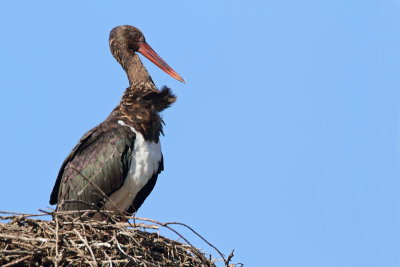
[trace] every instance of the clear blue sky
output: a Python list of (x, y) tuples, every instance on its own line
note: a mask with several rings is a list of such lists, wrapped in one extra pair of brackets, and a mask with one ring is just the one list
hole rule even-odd
[(180, 84), (147, 61), (143, 60), (158, 86), (169, 85), (178, 96), (178, 102), (164, 113), (166, 135), (162, 140), (166, 167), (155, 189), (137, 215), (164, 221), (180, 221), (191, 225), (226, 253), (236, 249), (235, 261), (249, 266), (298, 267), (399, 267), (400, 261), (400, 2), (396, 0), (282, 1), (204, 1), (123, 1), (69, 1), (65, 3), (50, 1), (0, 1), (0, 165), (1, 169), (0, 210), (32, 212), (49, 206), (48, 199), (61, 163), (81, 136), (104, 119), (118, 102), (127, 84), (125, 74), (109, 53), (108, 33), (115, 26), (128, 23), (143, 30), (149, 44), (179, 73), (187, 80), (187, 85)]

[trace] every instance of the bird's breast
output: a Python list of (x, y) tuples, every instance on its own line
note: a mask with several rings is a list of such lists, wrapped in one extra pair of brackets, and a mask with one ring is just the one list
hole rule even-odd
[[(162, 157), (161, 146), (160, 141), (156, 142), (152, 141), (146, 141), (141, 133), (137, 131), (120, 120), (117, 123), (123, 126), (129, 127), (136, 135), (134, 148), (132, 153), (132, 157), (129, 171), (122, 187), (111, 195), (110, 198), (118, 209), (125, 211), (129, 208), (139, 191), (144, 187), (154, 174), (158, 172)], [(110, 203), (106, 203), (105, 209), (114, 209)]]
[(134, 150), (132, 154), (132, 158), (131, 165), (128, 175), (128, 179), (132, 180), (135, 188), (142, 188), (148, 181), (158, 170), (160, 162), (162, 157), (160, 141), (156, 142), (152, 141), (146, 141), (143, 137), (141, 133), (137, 132), (132, 128), (136, 135)]

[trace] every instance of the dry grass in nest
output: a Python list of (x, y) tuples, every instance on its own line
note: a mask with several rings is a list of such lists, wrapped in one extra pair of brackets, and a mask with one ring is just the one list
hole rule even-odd
[[(89, 220), (85, 213), (81, 213), (77, 218), (76, 213), (71, 216), (71, 212), (46, 212), (39, 214), (22, 214), (6, 212), (0, 212), (0, 219), (6, 223), (0, 223), (0, 266), (7, 266), (214, 266), (218, 260), (209, 257), (190, 244), (188, 240), (171, 227), (175, 225), (181, 225), (189, 229), (217, 251), (221, 258), (220, 262), (225, 266), (236, 266), (230, 263), (233, 253), (226, 258), (215, 247), (187, 225), (179, 223), (162, 223), (149, 219), (128, 217), (134, 222), (122, 222), (116, 217), (107, 212), (103, 214), (108, 220), (98, 221)], [(167, 228), (179, 236), (184, 242), (175, 241), (161, 236), (155, 230), (161, 228)], [(40, 216), (52, 216), (53, 220), (43, 220), (33, 218)]]

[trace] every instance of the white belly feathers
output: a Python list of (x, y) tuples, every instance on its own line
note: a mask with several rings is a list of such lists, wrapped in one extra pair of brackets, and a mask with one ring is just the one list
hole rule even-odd
[[(132, 153), (132, 159), (130, 168), (126, 179), (122, 187), (111, 195), (110, 198), (118, 209), (123, 211), (127, 210), (138, 193), (149, 180), (158, 170), (162, 157), (160, 140), (158, 143), (153, 141), (149, 142), (144, 140), (142, 134), (126, 124), (120, 119), (117, 124), (128, 127), (136, 134), (134, 149)], [(103, 209), (111, 210), (115, 210), (115, 206), (108, 202), (106, 202)]]

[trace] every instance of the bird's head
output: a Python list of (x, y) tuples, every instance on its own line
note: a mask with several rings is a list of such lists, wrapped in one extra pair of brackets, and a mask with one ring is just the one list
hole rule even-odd
[(125, 54), (120, 51), (131, 53), (139, 52), (165, 72), (174, 78), (182, 82), (186, 81), (178, 74), (156, 53), (147, 43), (143, 34), (140, 30), (135, 27), (128, 25), (124, 25), (115, 27), (110, 33), (109, 41), (110, 49), (115, 58), (122, 64), (124, 64), (124, 60), (123, 55)]

